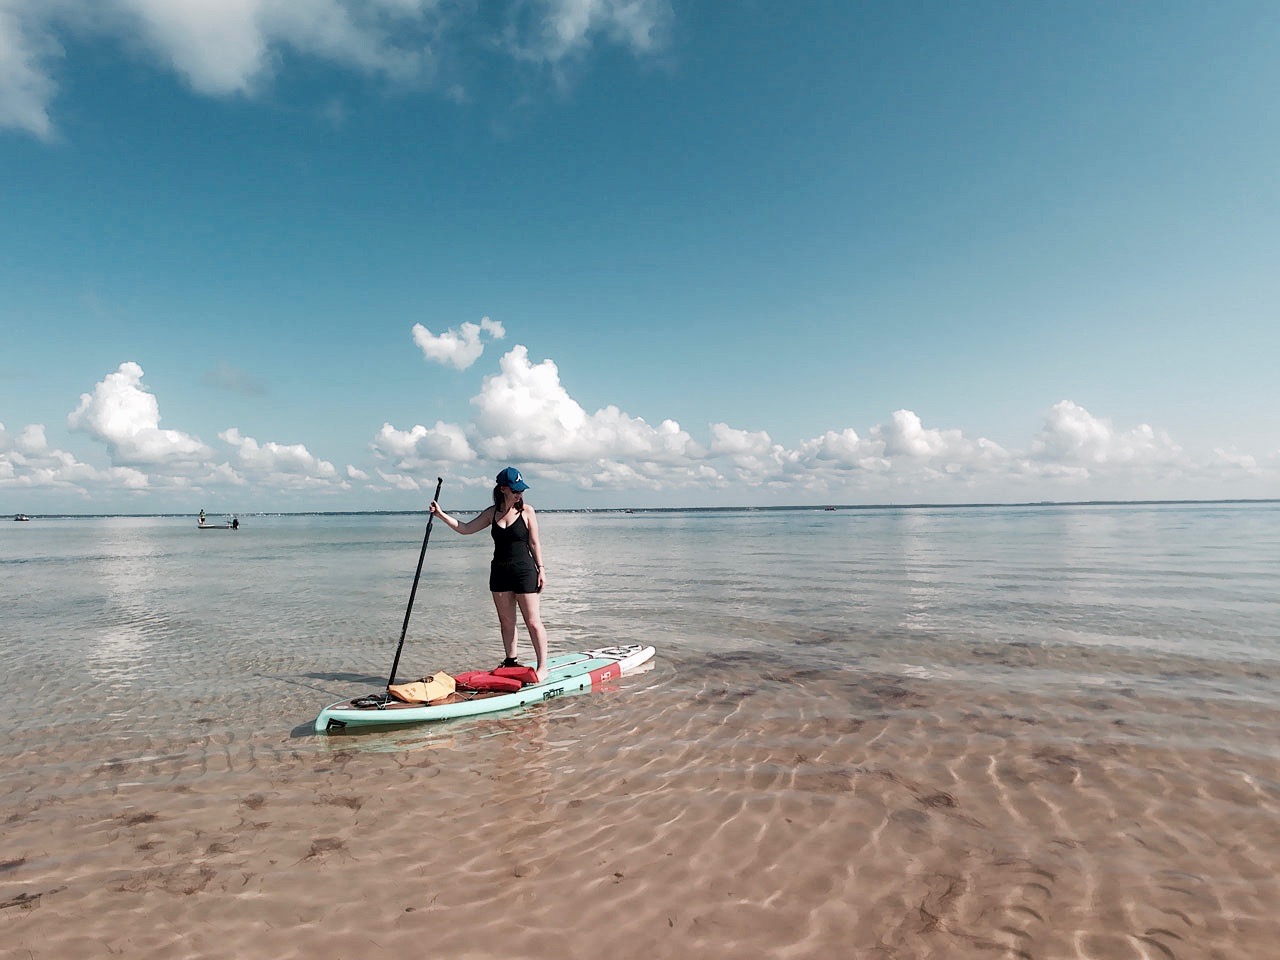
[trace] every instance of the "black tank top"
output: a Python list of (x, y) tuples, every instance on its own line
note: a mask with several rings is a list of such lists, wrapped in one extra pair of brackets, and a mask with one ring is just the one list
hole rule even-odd
[(494, 562), (505, 563), (533, 563), (529, 545), (529, 531), (521, 510), (516, 519), (505, 528), (501, 527), (495, 522), (491, 524), (491, 534), (495, 545)]

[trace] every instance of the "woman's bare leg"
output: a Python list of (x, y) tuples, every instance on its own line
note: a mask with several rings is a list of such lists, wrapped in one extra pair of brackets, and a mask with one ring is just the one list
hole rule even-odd
[(492, 595), (499, 621), (501, 637), (506, 657), (515, 660), (517, 647), (516, 628), (517, 598), (513, 592), (494, 592)]
[[(547, 635), (540, 616), (540, 596), (536, 592), (527, 594), (515, 594), (514, 596), (529, 633), (536, 657), (536, 666), (539, 682), (545, 680), (550, 672), (547, 664), (548, 646)], [(514, 610), (512, 614), (514, 621)]]

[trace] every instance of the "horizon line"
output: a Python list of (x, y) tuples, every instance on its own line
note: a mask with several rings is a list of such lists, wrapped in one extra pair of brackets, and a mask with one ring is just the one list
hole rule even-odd
[[(728, 506), (540, 508), (541, 513), (651, 513), (718, 512), (851, 511), (949, 509), (977, 509), (1045, 507), (1120, 506), (1152, 506), (1262, 504), (1280, 503), (1280, 498), (1218, 498), (1214, 499), (1161, 499), (1139, 500), (1107, 499), (1094, 500), (982, 501), (955, 503), (922, 502), (879, 504), (801, 504), (756, 506), (746, 505)], [(279, 511), (259, 510), (218, 512), (218, 516), (351, 516), (374, 515), (397, 516), (427, 514), (427, 509), (396, 510), (305, 510)], [(19, 511), (14, 517), (22, 516), (33, 519), (148, 518), (184, 518), (198, 516), (199, 512), (123, 513), (55, 513), (29, 514)]]

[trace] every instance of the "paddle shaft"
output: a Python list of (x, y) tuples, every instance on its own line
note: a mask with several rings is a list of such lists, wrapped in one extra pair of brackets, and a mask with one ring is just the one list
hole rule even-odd
[[(394, 683), (412, 611), (426, 551), (434, 519), (434, 514), (430, 514), (426, 527), (419, 558), (396, 652), (387, 685), (389, 687)], [(438, 477), (436, 490), (432, 502), (438, 502), (443, 480)]]

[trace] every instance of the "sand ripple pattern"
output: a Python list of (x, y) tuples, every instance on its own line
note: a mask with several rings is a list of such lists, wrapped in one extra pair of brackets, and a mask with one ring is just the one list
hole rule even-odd
[[(1271, 958), (1280, 928), (1280, 794), (1274, 757), (1181, 739), (1171, 746), (1143, 733), (1144, 706), (1125, 695), (1052, 704), (935, 682), (857, 672), (749, 671), (746, 659), (728, 657), (679, 674), (668, 664), (600, 693), (489, 720), (358, 737), (277, 739), (218, 735), (188, 743), (130, 742), (86, 772), (82, 746), (30, 744), (6, 762), (6, 858), (0, 865), (0, 933), (7, 956), (241, 957), (258, 956), (392, 957), (423, 945), (460, 957), (651, 957), (1086, 958)], [(1280, 719), (1271, 708), (1236, 706), (1205, 719), (1278, 730)]]

